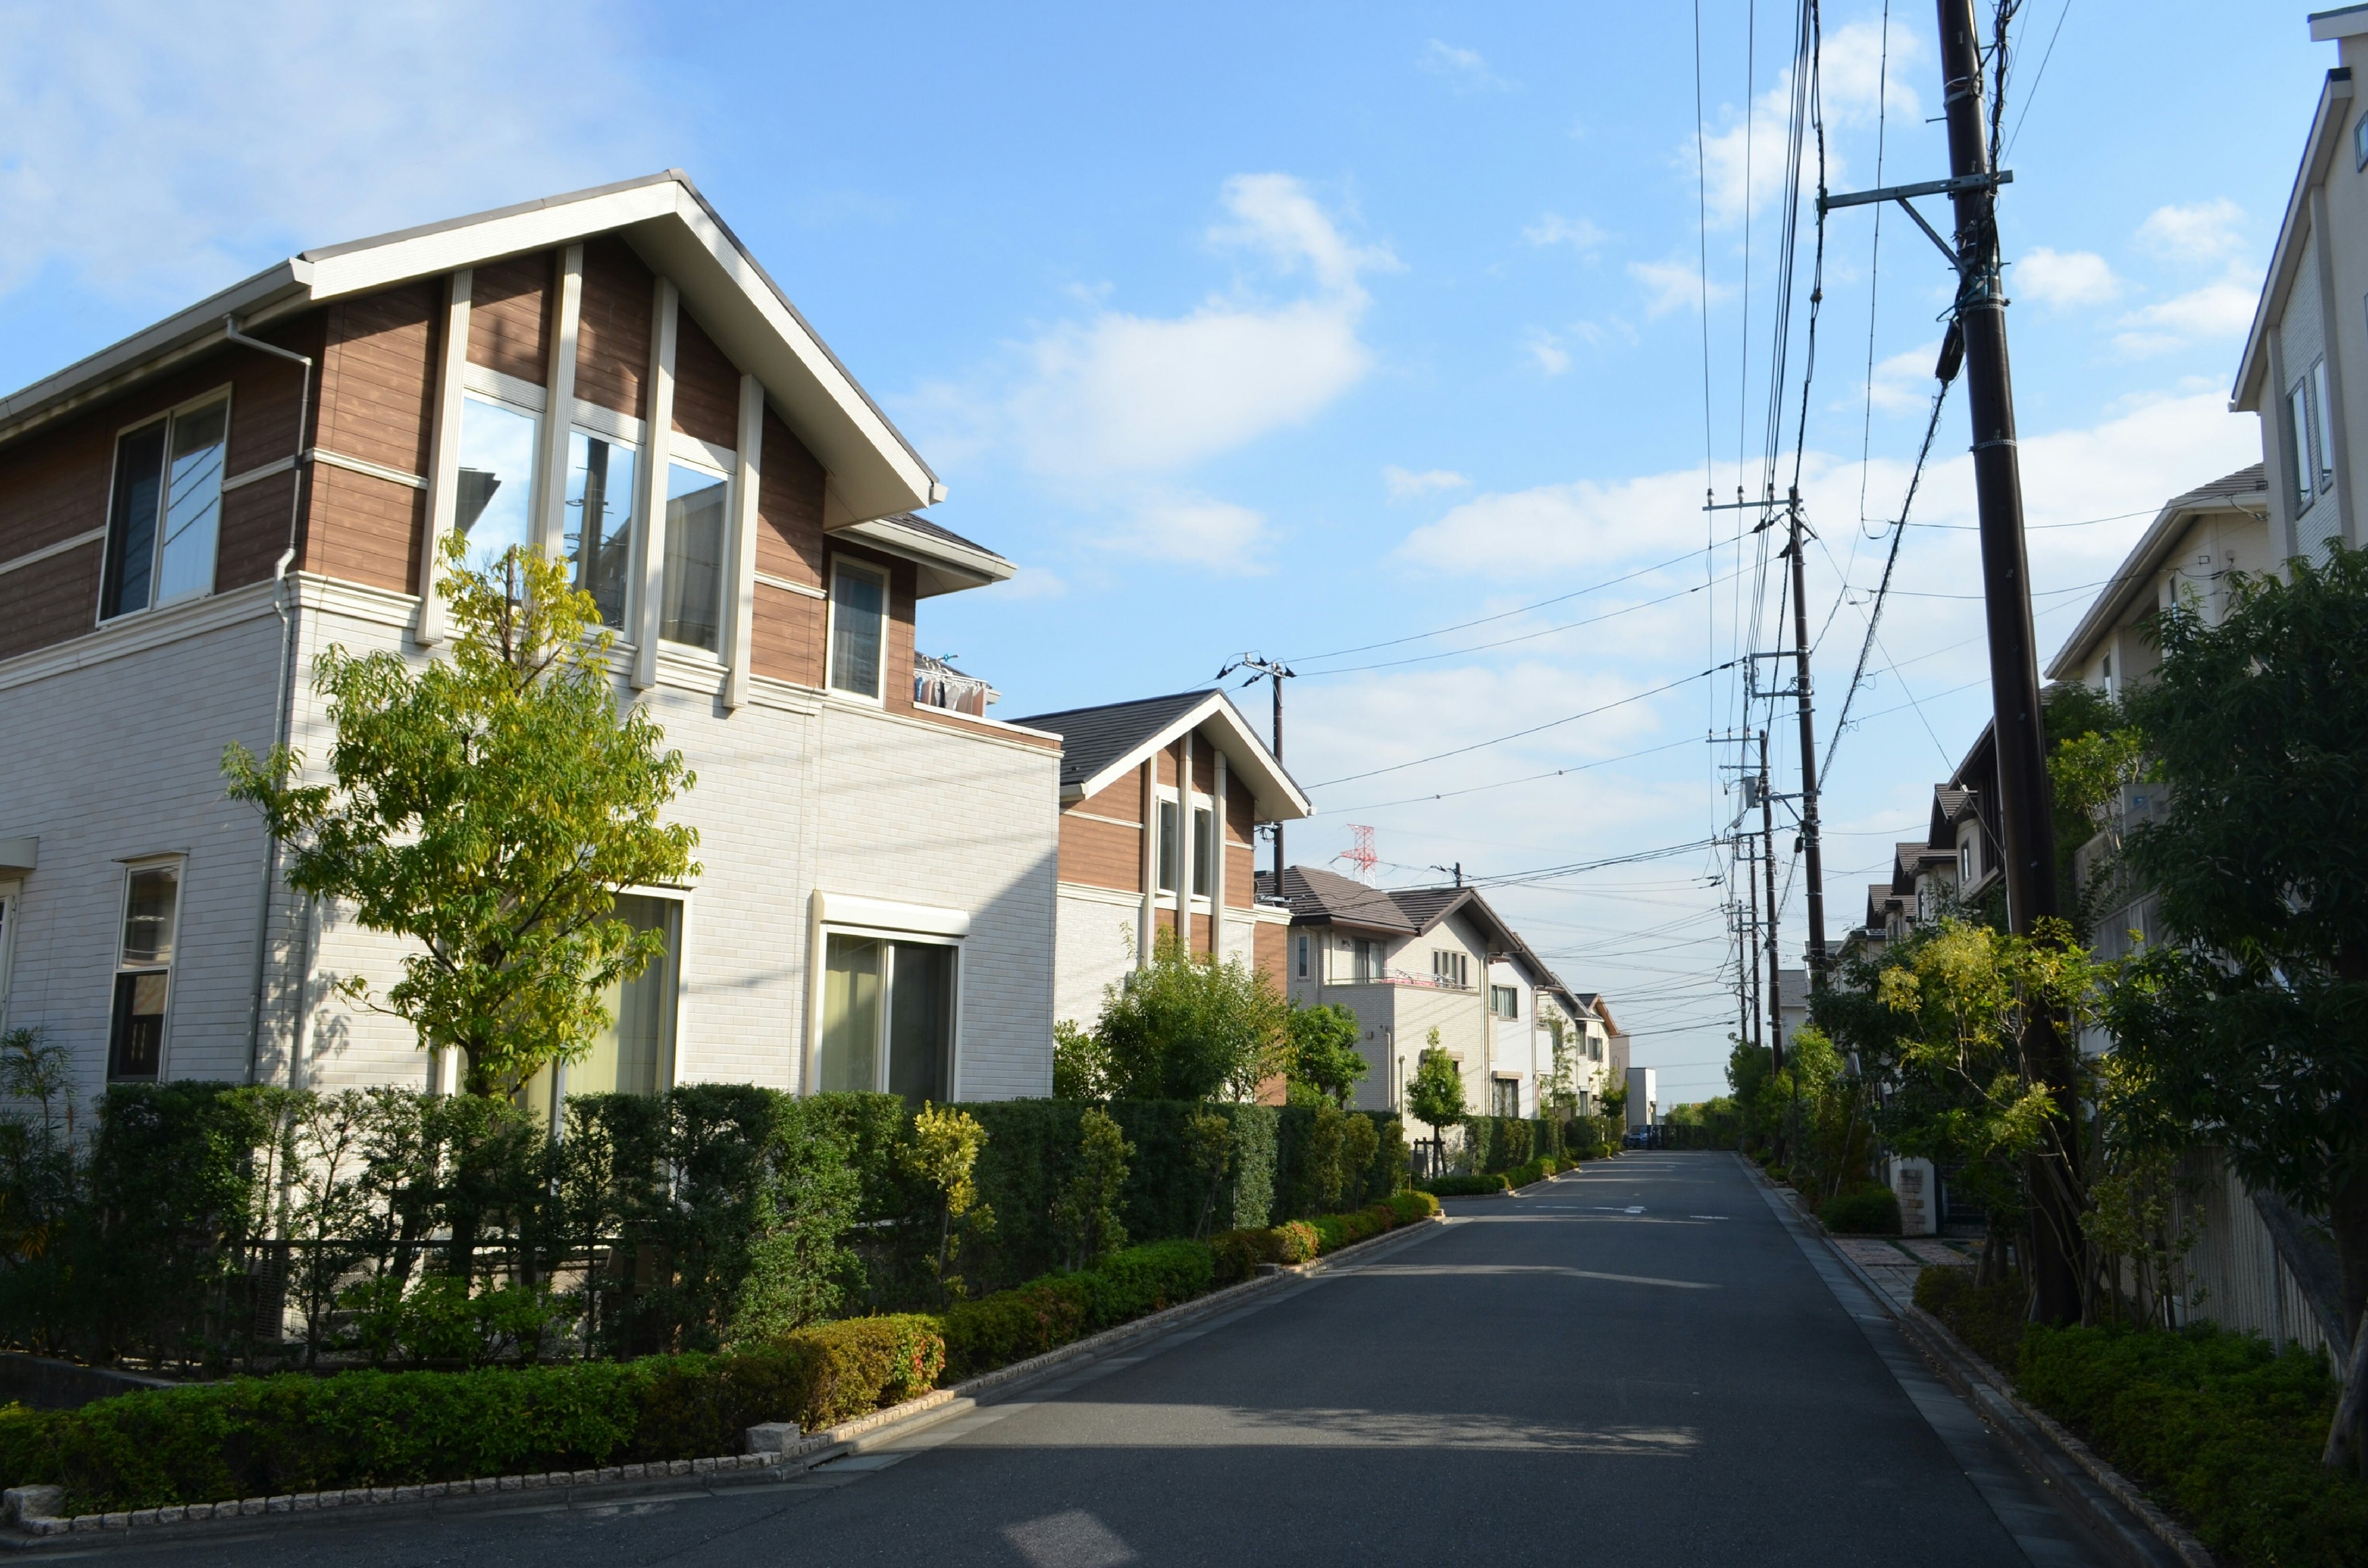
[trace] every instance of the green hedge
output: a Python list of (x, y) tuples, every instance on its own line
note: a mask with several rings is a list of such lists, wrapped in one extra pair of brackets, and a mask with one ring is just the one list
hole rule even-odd
[(1902, 1233), (1901, 1209), (1896, 1194), (1887, 1187), (1866, 1187), (1837, 1196), (1823, 1204), (1817, 1213), (1826, 1229), (1833, 1233), (1896, 1236)]
[(1504, 1174), (1497, 1174), (1478, 1176), (1445, 1176), (1433, 1178), (1422, 1184), (1422, 1189), (1436, 1198), (1495, 1195), (1507, 1191), (1510, 1184)]
[(735, 1453), (748, 1426), (788, 1419), (816, 1428), (914, 1395), (932, 1385), (942, 1365), (943, 1345), (928, 1319), (854, 1319), (800, 1333), (761, 1351), (450, 1373), (353, 1371), (325, 1378), (289, 1373), (122, 1395), (70, 1411), (0, 1410), (0, 1485), (63, 1484), (67, 1513), (116, 1511), (363, 1486), (387, 1486)]
[(2107, 1460), (2190, 1520), (2213, 1551), (2243, 1564), (2298, 1568), (2368, 1563), (2368, 1486), (2319, 1467), (2318, 1457), (2340, 1391), (2321, 1358), (2292, 1346), (2280, 1355), (2258, 1338), (2205, 1324), (2179, 1331), (2032, 1327), (2022, 1342), (2016, 1382), (2025, 1397), (2077, 1431)]
[(948, 1310), (938, 1319), (944, 1338), (947, 1377), (958, 1380), (1049, 1351), (1089, 1335), (1205, 1293), (1217, 1279), (1217, 1258), (1211, 1245), (1190, 1241), (1169, 1241), (1122, 1250), (1092, 1269), (1046, 1277)]

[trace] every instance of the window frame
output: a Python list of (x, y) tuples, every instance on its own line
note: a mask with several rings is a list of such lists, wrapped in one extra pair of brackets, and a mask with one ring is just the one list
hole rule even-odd
[[(104, 1076), (107, 1083), (164, 1082), (167, 1074), (174, 1014), (178, 988), (174, 983), (183, 942), (183, 920), (188, 883), (188, 855), (173, 850), (125, 858), (119, 862), (120, 880), (113, 935), (118, 955), (108, 969), (108, 1028)], [(117, 1068), (116, 993), (124, 975), (160, 974), (165, 977), (165, 997), (160, 1018), (154, 1069), (150, 1074), (120, 1074)], [(125, 929), (130, 917), (133, 881), (140, 873), (168, 868), (175, 871), (169, 955), (164, 963), (131, 964), (124, 952)]]
[[(825, 591), (827, 597), (824, 647), (823, 689), (829, 695), (875, 707), (885, 708), (885, 693), (890, 685), (888, 665), (894, 607), (894, 577), (888, 567), (834, 551), (830, 558)], [(876, 690), (870, 695), (838, 685), (836, 679), (837, 623), (841, 601), (837, 590), (840, 575), (849, 571), (871, 578), (880, 585), (882, 598)]]
[[(1295, 935), (1295, 978), (1303, 980), (1309, 978), (1310, 938), (1305, 933)], [(6, 979), (5, 968), (0, 968), (0, 1022), (5, 1020), (6, 983)], [(0, 965), (6, 965), (6, 947), (0, 947)], [(0, 940), (5, 940), (6, 927), (0, 926)]]
[(2335, 486), (2335, 437), (2326, 359), (2323, 355), (2314, 360), (2307, 373), (2313, 414), (2313, 441), (2317, 448), (2316, 494), (2322, 496), (2331, 493)]
[(1463, 991), (1471, 990), (1469, 971), (1469, 954), (1453, 948), (1433, 948), (1433, 982), (1439, 988)]
[[(113, 560), (114, 505), (121, 478), (120, 448), (125, 437), (163, 422), (166, 430), (161, 473), (170, 476), (172, 423), (183, 415), (219, 401), (223, 406), (223, 471), (219, 483), (226, 485), (229, 479), (228, 460), (234, 405), (234, 382), (224, 381), (201, 393), (117, 427), (108, 447), (109, 474), (101, 522), (102, 556), (94, 608), (93, 627), (102, 628), (124, 623), (136, 617), (214, 597), (214, 585), (160, 605), (154, 598), (154, 587), (164, 543), (163, 515), (171, 499), (168, 483), (159, 494), (157, 532), (151, 544), (151, 589), (148, 603), (136, 609), (120, 609), (111, 616), (105, 611), (108, 567)], [(221, 512), (228, 495), (225, 488), (217, 498), (216, 532), (216, 574), (219, 577)]]
[[(723, 529), (717, 566), (717, 650), (666, 637), (663, 632), (668, 581), (664, 550), (671, 548), (673, 534), (669, 521), (665, 548), (656, 551), (651, 574), (659, 598), (650, 629), (660, 648), (685, 657), (719, 665), (728, 659), (732, 602), (734, 592), (734, 527), (739, 502), (737, 472), (718, 468), (706, 443), (694, 443), (677, 432), (669, 437), (664, 456), (667, 471), (659, 488), (660, 506), (671, 506), (671, 472), (676, 466), (719, 480), (724, 486)], [(882, 687), (885, 684), (885, 608), (883, 604), (883, 647), (881, 666)], [(829, 643), (826, 633), (825, 685), (828, 687)], [(829, 605), (835, 619), (836, 597)]]
[[(1501, 985), (1491, 982), (1489, 988), (1490, 1011), (1494, 1017), (1509, 1021), (1518, 1021), (1520, 1015), (1519, 1007), (1520, 993), (1518, 985)], [(1508, 1004), (1501, 1009), (1497, 1004), (1501, 998)]]
[[(685, 886), (656, 884), (630, 884), (610, 889), (616, 897), (637, 897), (671, 902), (677, 906), (677, 950), (673, 953), (674, 985), (669, 1006), (666, 1047), (653, 1097), (666, 1094), (681, 1083), (682, 1009), (689, 992), (687, 957), (692, 942), (694, 889)], [(540, 1108), (548, 1115), (554, 1132), (563, 1125), (564, 1102), (573, 1090), (568, 1084), (568, 1063), (552, 1063), (549, 1078), (549, 1103)], [(535, 1080), (531, 1077), (519, 1085), (521, 1092), (530, 1088)]]
[[(894, 948), (896, 943), (945, 947), (954, 950), (953, 976), (948, 1002), (949, 1022), (944, 1103), (958, 1103), (962, 1096), (963, 1059), (962, 1004), (968, 969), (968, 931), (928, 931), (823, 915), (816, 920), (809, 960), (810, 1019), (799, 1094), (803, 1098), (818, 1093), (825, 1024), (825, 989), (829, 939), (835, 935), (887, 942), (888, 969), (882, 974), (879, 1033), (874, 1049), (874, 1082), (884, 1085), (889, 1074), (888, 1052), (894, 1016)], [(865, 1092), (888, 1093), (886, 1087)]]
[[(564, 552), (566, 514), (570, 506), (569, 491), (573, 488), (575, 444), (576, 437), (625, 449), (632, 454), (635, 477), (626, 488), (625, 506), (628, 516), (625, 549), (624, 598), (618, 624), (600, 623), (616, 634), (619, 642), (631, 646), (636, 640), (632, 633), (638, 630), (643, 610), (643, 585), (638, 564), (644, 557), (644, 541), (640, 533), (650, 525), (640, 514), (645, 488), (641, 471), (649, 459), (646, 442), (633, 442), (615, 434), (572, 420), (568, 426), (566, 473), (563, 476), (559, 509), (562, 519), (559, 537), (535, 545), (568, 568), (572, 585), (591, 591), (575, 580), (580, 575), (580, 561), (569, 561)], [(463, 396), (476, 395), (508, 410), (518, 406), (464, 390)], [(537, 437), (534, 461), (541, 462), (541, 450), (540, 417), (537, 414)], [(531, 494), (533, 475), (529, 472), (529, 486)], [(685, 464), (689, 467), (703, 468), (700, 464)], [(579, 554), (582, 542), (579, 526)]]

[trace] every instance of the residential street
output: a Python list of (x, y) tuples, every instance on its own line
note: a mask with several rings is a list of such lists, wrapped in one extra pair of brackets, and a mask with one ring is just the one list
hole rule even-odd
[(1512, 1199), (1451, 1204), (1456, 1222), (1247, 1307), (788, 1483), (574, 1508), (547, 1502), (495, 1512), (340, 1517), (126, 1547), (128, 1552), (195, 1563), (514, 1563), (978, 1562), (1082, 1568), (1120, 1563), (1571, 1562), (2055, 1565), (2096, 1561), (1957, 1401), (1932, 1381), (1851, 1284), (1849, 1310), (1732, 1154), (1630, 1153)]

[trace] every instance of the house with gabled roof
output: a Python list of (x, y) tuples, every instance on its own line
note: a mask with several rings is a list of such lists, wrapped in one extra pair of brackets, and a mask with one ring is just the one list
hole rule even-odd
[(1356, 1102), (1360, 1108), (1404, 1110), (1404, 1092), (1433, 1030), (1464, 1078), (1466, 1109), (1480, 1114), (1529, 1117), (1545, 1114), (1540, 1101), (1553, 1092), (1558, 1050), (1565, 1054), (1581, 1114), (1592, 1114), (1609, 1077), (1607, 1013), (1574, 994), (1474, 887), (1458, 886), (1380, 890), (1317, 867), (1292, 866), (1277, 884), (1270, 873), (1261, 877), (1261, 892), (1278, 895), (1290, 913), (1285, 991), (1299, 1006), (1343, 1006), (1358, 1017), (1368, 1070)]
[(923, 515), (945, 487), (687, 176), (675, 170), (291, 256), (0, 401), (0, 1021), (40, 1028), (71, 1052), (78, 1090), (112, 1081), (199, 1077), (312, 1086), (453, 1084), (455, 1063), (426, 1060), (406, 1023), (344, 1002), (337, 981), (390, 982), (404, 947), (290, 891), (257, 814), (224, 800), (220, 760), (228, 743), (325, 756), (332, 733), (306, 676), (324, 647), (434, 658), (450, 638), (430, 581), (443, 540), (458, 534), (477, 560), (520, 543), (562, 559), (618, 636), (618, 699), (647, 710), (698, 775), (671, 812), (700, 832), (697, 885), (630, 890), (620, 911), (666, 937), (666, 958), (609, 999), (615, 1021), (588, 1059), (521, 1091), (550, 1106), (576, 1089), (648, 1091), (688, 1078), (969, 1098), (1048, 1093), (1060, 738), (985, 717), (985, 685), (916, 653), (921, 602), (1009, 579), (1005, 558)]
[(1260, 900), (1253, 869), (1258, 825), (1304, 819), (1313, 805), (1224, 692), (1204, 689), (1033, 715), (1017, 722), (1029, 730), (1060, 736), (1058, 928), (1054, 1012), (1059, 1019), (1090, 1027), (1109, 988), (1155, 954), (1162, 933), (1179, 933), (1188, 951), (1241, 961), (1280, 981), (1288, 908)]

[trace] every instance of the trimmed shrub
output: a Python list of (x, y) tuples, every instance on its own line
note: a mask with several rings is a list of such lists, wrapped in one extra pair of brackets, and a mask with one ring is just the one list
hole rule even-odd
[(1864, 1187), (1827, 1200), (1819, 1210), (1819, 1219), (1828, 1232), (1839, 1234), (1896, 1235), (1901, 1233), (1900, 1208), (1896, 1195), (1887, 1187)]
[(2257, 1337), (2201, 1324), (2177, 1331), (2032, 1326), (2022, 1341), (2016, 1381), (2025, 1397), (2078, 1432), (2105, 1458), (2188, 1519), (2213, 1551), (2247, 1565), (2354, 1565), (2368, 1562), (2368, 1486), (2319, 1466), (2319, 1450), (2340, 1391), (2320, 1358), (2293, 1346), (2280, 1355)]
[(1095, 1268), (1048, 1277), (949, 1309), (938, 1321), (945, 1346), (944, 1374), (955, 1381), (1047, 1352), (1095, 1332), (1205, 1293), (1218, 1277), (1217, 1246), (1191, 1241), (1172, 1241), (1123, 1249)]
[(1273, 1228), (1269, 1233), (1275, 1238), (1272, 1261), (1293, 1265), (1310, 1261), (1321, 1253), (1321, 1237), (1310, 1221), (1293, 1220)]
[(920, 1313), (845, 1319), (800, 1331), (790, 1343), (808, 1354), (809, 1386), (801, 1423), (811, 1430), (914, 1398), (934, 1387), (946, 1365), (946, 1345), (936, 1321)]
[(2015, 1369), (2028, 1317), (2029, 1290), (2019, 1278), (2011, 1277), (1982, 1287), (1975, 1284), (1975, 1269), (1936, 1264), (1920, 1270), (1913, 1293), (1916, 1305), (1936, 1317), (1970, 1347), (1998, 1369), (2010, 1376)]
[(1432, 1196), (1440, 1198), (1495, 1195), (1508, 1190), (1508, 1184), (1503, 1173), (1479, 1176), (1445, 1176), (1433, 1178), (1422, 1184), (1422, 1188)]
[(1415, 1223), (1436, 1215), (1441, 1210), (1437, 1197), (1429, 1192), (1417, 1189), (1408, 1189), (1394, 1194), (1388, 1201), (1400, 1224)]

